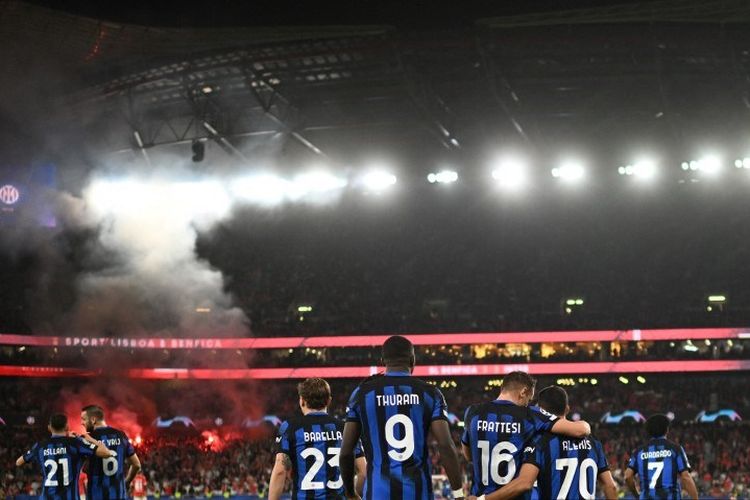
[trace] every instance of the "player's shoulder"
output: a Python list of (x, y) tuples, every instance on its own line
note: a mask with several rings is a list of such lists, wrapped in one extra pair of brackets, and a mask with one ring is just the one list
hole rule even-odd
[(295, 415), (290, 417), (282, 423), (280, 430), (295, 429), (304, 426), (304, 416)]
[(439, 389), (435, 386), (427, 382), (420, 378), (412, 376), (408, 376), (410, 377), (405, 377), (407, 384), (413, 387), (429, 393), (440, 393)]
[(551, 447), (560, 446), (559, 442), (563, 439), (565, 439), (565, 436), (561, 436), (550, 432), (541, 432), (533, 437), (530, 442), (536, 447), (544, 449)]
[(50, 439), (48, 438), (44, 438), (32, 444), (32, 445), (29, 449), (31, 452), (35, 452), (40, 449), (45, 448), (46, 448), (49, 443), (50, 443)]
[(646, 450), (647, 445), (641, 445), (637, 445), (633, 450), (632, 449), (631, 456), (637, 457), (645, 448)]
[(377, 373), (379, 374), (372, 375), (361, 381), (355, 388), (352, 392), (352, 397), (358, 396), (371, 390), (377, 387), (383, 383), (384, 378), (382, 373)]

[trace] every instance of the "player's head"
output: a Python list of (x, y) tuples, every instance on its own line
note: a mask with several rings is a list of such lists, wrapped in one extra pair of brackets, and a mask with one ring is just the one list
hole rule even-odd
[(48, 429), (51, 432), (49, 433), (58, 434), (68, 433), (68, 420), (66, 415), (60, 413), (56, 413), (51, 415), (49, 422)]
[(662, 414), (656, 414), (648, 418), (645, 424), (646, 430), (649, 436), (655, 438), (666, 436), (669, 429), (670, 424), (670, 420), (666, 415)]
[(553, 385), (544, 388), (537, 394), (538, 403), (539, 407), (552, 414), (559, 417), (564, 417), (569, 412), (569, 405), (567, 392), (561, 387)]
[(502, 380), (501, 395), (505, 399), (509, 399), (522, 406), (527, 406), (533, 397), (536, 383), (535, 379), (531, 377), (528, 373), (520, 371), (509, 372)]
[(413, 345), (407, 338), (397, 335), (388, 338), (384, 343), (382, 349), (382, 359), (386, 367), (406, 368), (412, 371), (415, 364), (415, 354)]
[(89, 433), (95, 429), (96, 425), (104, 421), (104, 411), (99, 405), (89, 405), (81, 409), (81, 424)]
[(316, 411), (325, 410), (329, 405), (331, 401), (331, 392), (329, 384), (323, 378), (309, 378), (298, 384), (299, 404), (303, 412), (308, 411)]

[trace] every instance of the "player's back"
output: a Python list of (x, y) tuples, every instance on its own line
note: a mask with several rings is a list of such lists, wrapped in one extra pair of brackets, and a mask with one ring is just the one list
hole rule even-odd
[(631, 456), (628, 465), (639, 477), (641, 493), (641, 498), (676, 499), (681, 499), (680, 475), (683, 471), (690, 470), (690, 464), (682, 447), (662, 437), (652, 439), (646, 444), (636, 449)]
[(60, 500), (76, 500), (80, 498), (78, 487), (78, 480), (85, 456), (92, 456), (96, 448), (94, 444), (86, 443), (76, 438), (64, 436), (52, 436), (34, 445), (24, 456), (24, 460), (37, 466), (41, 472), (43, 489), (40, 498)]
[(433, 498), (428, 452), (428, 435), (432, 421), (447, 418), (447, 408), (443, 397), (439, 390), (423, 381), (413, 377), (407, 372), (389, 372), (365, 380), (352, 392), (347, 411), (347, 421), (360, 423), (362, 444), (367, 460), (367, 476), (364, 492), (364, 500), (407, 499), (421, 500)]
[(471, 449), (473, 473), (472, 495), (478, 496), (496, 491), (513, 479), (521, 465), (524, 447), (539, 433), (551, 429), (556, 417), (507, 401), (497, 399), (471, 406), (467, 409), (464, 424), (465, 428), (462, 443)]
[(595, 498), (597, 481), (600, 473), (607, 471), (609, 467), (601, 443), (592, 437), (578, 439), (546, 433), (537, 437), (524, 451), (524, 464), (528, 463), (536, 466), (539, 470), (536, 488), (536, 496), (532, 493), (531, 498), (548, 499), (591, 500)]
[(109, 457), (105, 458), (93, 457), (89, 460), (88, 476), (87, 500), (111, 500), (127, 498), (125, 479), (127, 464), (126, 459), (136, 452), (125, 433), (115, 428), (106, 426), (94, 429), (90, 434), (92, 438), (102, 441), (106, 447), (117, 453), (117, 457)]
[(278, 452), (287, 454), (291, 460), (293, 476), (292, 500), (308, 500), (334, 498), (343, 498), (343, 481), (340, 474), (339, 457), (342, 439), (343, 422), (321, 411), (309, 413), (303, 416), (291, 418), (283, 423), (279, 430), (278, 445)]

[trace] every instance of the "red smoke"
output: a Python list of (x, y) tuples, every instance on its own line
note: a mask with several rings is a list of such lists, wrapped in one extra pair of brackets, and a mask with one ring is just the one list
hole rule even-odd
[(113, 379), (99, 379), (76, 389), (62, 389), (60, 396), (60, 402), (68, 418), (71, 431), (80, 433), (84, 431), (81, 425), (81, 411), (83, 407), (93, 404), (101, 406), (105, 413), (105, 419), (108, 425), (122, 430), (132, 439), (142, 434), (144, 425), (156, 418), (156, 406), (144, 383), (138, 388), (131, 384)]

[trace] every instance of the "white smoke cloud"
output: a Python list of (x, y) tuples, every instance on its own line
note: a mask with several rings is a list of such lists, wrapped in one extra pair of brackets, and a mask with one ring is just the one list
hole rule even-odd
[(211, 180), (181, 180), (173, 174), (112, 180), (94, 178), (83, 192), (86, 219), (98, 225), (98, 242), (102, 250), (117, 256), (116, 262), (104, 269), (86, 273), (78, 277), (78, 302), (72, 318), (75, 327), (85, 333), (141, 334), (164, 330), (181, 335), (235, 335), (247, 333), (247, 321), (243, 312), (232, 304), (232, 299), (224, 292), (224, 278), (221, 272), (196, 255), (195, 246), (199, 231), (207, 229), (230, 215), (231, 200), (221, 183)]

